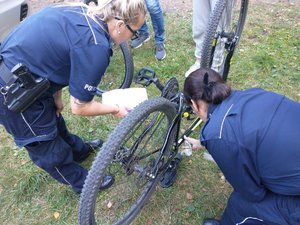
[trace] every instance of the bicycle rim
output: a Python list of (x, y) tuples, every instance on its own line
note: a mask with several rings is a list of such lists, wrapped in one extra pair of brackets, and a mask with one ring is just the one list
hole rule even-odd
[(225, 10), (230, 11), (226, 14), (231, 16), (227, 19), (231, 22), (229, 22), (227, 27), (225, 27), (225, 31), (228, 35), (229, 33), (230, 38), (224, 37), (226, 38), (222, 37), (221, 43), (222, 41), (224, 43), (223, 54), (223, 59), (222, 64), (219, 68), (221, 74), (224, 80), (227, 80), (228, 75), (230, 67), (232, 63), (232, 58), (237, 46), (238, 46), (242, 33), (245, 23), (248, 7), (248, 1), (250, 0), (234, 0), (230, 2), (229, 3)]
[[(121, 122), (114, 130), (109, 137), (98, 154), (87, 177), (80, 199), (78, 219), (80, 225), (101, 224), (117, 224), (121, 225), (128, 224), (135, 218), (147, 202), (153, 191), (169, 159), (171, 147), (174, 142), (174, 136), (173, 134), (167, 143), (167, 147), (162, 157), (159, 157), (169, 127), (175, 115), (175, 109), (174, 104), (163, 98), (155, 98), (147, 101), (141, 104), (125, 118)], [(115, 178), (115, 183), (108, 190), (98, 193), (98, 188), (101, 182), (102, 178), (106, 174), (112, 174)]]
[(248, 7), (248, 4), (249, 0), (234, 0), (230, 2), (226, 8), (226, 10), (232, 11), (231, 12), (230, 21), (229, 26), (227, 30), (227, 32), (233, 32), (238, 39), (238, 41), (240, 40), (243, 29), (245, 24)]
[[(203, 53), (201, 59), (201, 66), (205, 68), (210, 67), (218, 72), (226, 79), (229, 71), (229, 67), (231, 62), (231, 58), (238, 43), (240, 39), (241, 35), (245, 22), (248, 6), (248, 0), (219, 0), (216, 4), (213, 12), (210, 18), (207, 30), (205, 35), (205, 39), (203, 43)], [(231, 46), (232, 40), (235, 40), (235, 44)], [(230, 45), (230, 51), (228, 50)]]
[(118, 45), (113, 44), (113, 55), (110, 59), (110, 64), (101, 80), (101, 81), (98, 88), (103, 92), (106, 91), (121, 88), (129, 88), (132, 82), (134, 70), (133, 59), (127, 42), (125, 42)]

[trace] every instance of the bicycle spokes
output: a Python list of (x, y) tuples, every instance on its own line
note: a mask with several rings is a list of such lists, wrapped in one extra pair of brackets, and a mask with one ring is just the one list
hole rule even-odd
[[(167, 161), (169, 155), (169, 151), (162, 152), (162, 146), (164, 145), (165, 135), (169, 126), (169, 122), (164, 114), (160, 112), (154, 112), (149, 115), (138, 123), (126, 136), (119, 149), (117, 150), (111, 163), (106, 169), (107, 173), (113, 175), (115, 178), (115, 182), (111, 189), (107, 190), (107, 193), (110, 197), (104, 200), (104, 202), (111, 202), (114, 208), (114, 213), (123, 213), (127, 211), (129, 206), (139, 199), (143, 190), (153, 182), (156, 182), (159, 175), (158, 171), (160, 170)], [(117, 214), (111, 217), (118, 219)], [(108, 211), (105, 208), (98, 211)], [(119, 212), (115, 212), (117, 207)], [(102, 224), (100, 220), (98, 224)]]

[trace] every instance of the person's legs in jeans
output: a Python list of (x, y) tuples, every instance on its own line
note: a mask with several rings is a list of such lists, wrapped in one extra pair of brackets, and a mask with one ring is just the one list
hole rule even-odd
[(145, 0), (151, 19), (155, 37), (155, 40), (156, 44), (163, 44), (165, 39), (164, 33), (165, 35), (164, 22), (164, 18), (162, 9), (158, 0)]
[[(164, 18), (161, 6), (160, 5), (158, 0), (145, 0), (146, 5), (150, 15), (154, 32), (154, 36), (156, 45), (156, 53), (155, 55), (158, 60), (162, 60), (166, 57), (166, 53), (164, 43), (165, 38), (164, 33), (165, 35), (164, 24)], [(145, 22), (139, 30), (139, 37), (133, 40), (132, 39), (131, 47), (136, 48), (140, 47), (144, 43), (150, 39), (148, 28), (146, 22)]]
[(147, 25), (146, 21), (145, 21), (142, 26), (139, 30), (138, 33), (139, 31), (139, 35), (144, 36), (149, 36), (148, 26)]
[(140, 29), (139, 28), (139, 32), (138, 30), (139, 34), (137, 38), (133, 39), (131, 43), (131, 47), (135, 49), (136, 48), (138, 48), (142, 46), (143, 44), (144, 43), (148, 41), (149, 39), (150, 41), (150, 37), (147, 24), (146, 25), (146, 20)]
[(155, 55), (158, 60), (162, 60), (166, 57), (166, 53), (164, 44), (165, 38), (164, 19), (163, 12), (159, 2), (159, 0), (145, 0), (151, 19), (154, 32), (156, 47), (156, 53)]

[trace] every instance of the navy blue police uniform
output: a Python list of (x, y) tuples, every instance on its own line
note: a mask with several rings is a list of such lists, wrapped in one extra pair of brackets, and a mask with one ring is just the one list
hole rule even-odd
[(233, 188), (233, 192), (229, 198), (228, 203), (221, 220), (221, 225), (244, 224), (293, 225), (300, 224), (300, 104), (278, 94), (257, 88), (240, 91), (235, 91), (219, 105), (213, 105), (209, 107), (208, 119), (201, 131), (200, 138), (201, 144), (206, 147)]
[[(64, 87), (69, 85), (69, 91), (72, 96), (81, 101), (88, 102), (93, 99), (94, 93), (108, 65), (112, 54), (111, 45), (111, 40), (108, 34), (107, 25), (98, 19), (93, 20), (86, 15), (86, 9), (82, 6), (50, 6), (33, 15), (20, 24), (2, 43), (0, 50), (2, 60), (0, 66), (4, 66), (11, 70), (16, 64), (21, 63), (27, 67), (35, 77), (46, 77), (50, 83), (50, 88), (25, 111), (18, 113), (8, 110), (4, 104), (4, 97), (0, 94), (0, 122), (13, 137), (15, 142), (18, 146), (26, 148), (32, 161), (38, 166), (43, 169), (59, 182), (70, 185), (76, 192), (80, 192), (88, 171), (76, 163), (86, 156), (90, 150), (86, 144), (77, 136), (72, 134), (67, 129), (63, 117), (57, 114), (53, 94)], [(5, 85), (4, 81), (0, 79), (0, 87)]]

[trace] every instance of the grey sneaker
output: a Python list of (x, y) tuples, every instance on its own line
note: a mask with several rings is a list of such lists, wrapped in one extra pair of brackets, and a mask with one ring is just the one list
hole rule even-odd
[(166, 57), (166, 53), (165, 48), (163, 43), (159, 43), (161, 44), (156, 44), (156, 51), (155, 55), (156, 59), (161, 60), (162, 60)]
[(150, 40), (150, 36), (148, 35), (142, 35), (140, 34), (139, 36), (131, 41), (131, 47), (135, 49), (140, 47), (146, 42)]

